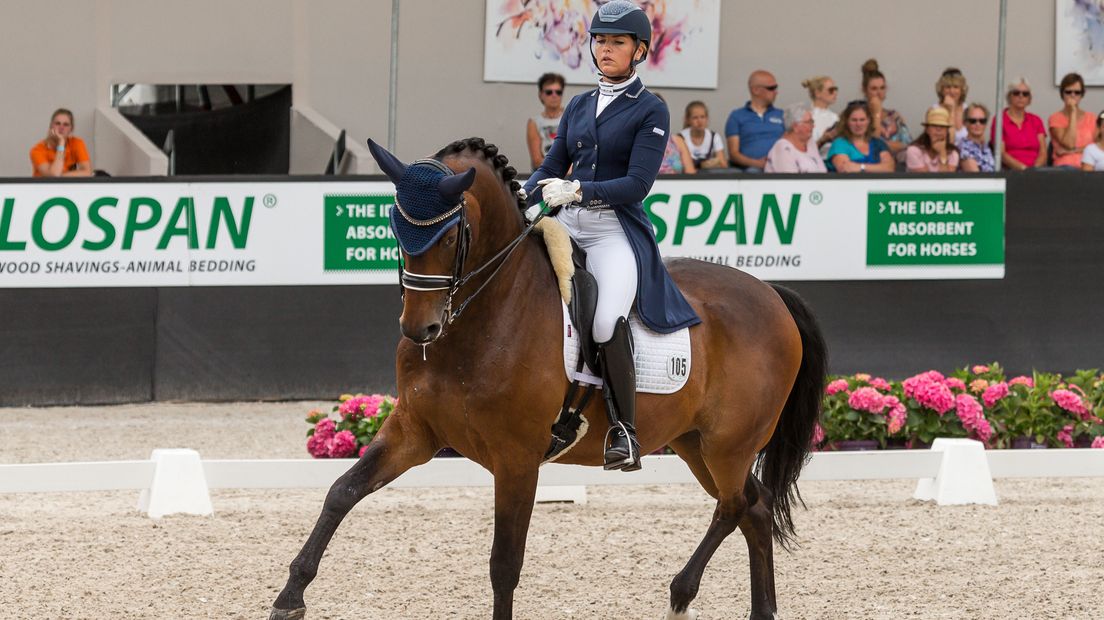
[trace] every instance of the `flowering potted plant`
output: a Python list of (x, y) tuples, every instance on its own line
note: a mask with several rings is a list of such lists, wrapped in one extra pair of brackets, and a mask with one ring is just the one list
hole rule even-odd
[(826, 385), (823, 420), (823, 436), (832, 448), (858, 450), (884, 448), (889, 437), (900, 432), (904, 425), (905, 410), (899, 399), (888, 392), (892, 391), (892, 384), (881, 378), (873, 378), (863, 372), (848, 378), (839, 378)]
[(330, 413), (337, 415), (337, 419), (319, 409), (310, 410), (305, 421), (313, 426), (307, 433), (307, 450), (315, 458), (345, 458), (362, 455), (367, 446), (394, 409), (397, 400), (389, 396), (377, 394), (369, 395), (360, 394), (356, 395), (345, 394), (340, 397), (339, 403), (333, 406)]

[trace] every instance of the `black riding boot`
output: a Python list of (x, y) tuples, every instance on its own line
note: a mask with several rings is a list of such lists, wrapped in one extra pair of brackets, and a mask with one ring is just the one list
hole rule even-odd
[(635, 471), (641, 469), (639, 449), (635, 428), (636, 381), (631, 331), (627, 320), (622, 317), (616, 325), (613, 336), (608, 342), (598, 344), (598, 349), (610, 427), (605, 440), (605, 470)]

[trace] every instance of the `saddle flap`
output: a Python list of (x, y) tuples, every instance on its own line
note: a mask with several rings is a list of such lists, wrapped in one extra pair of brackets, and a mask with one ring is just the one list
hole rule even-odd
[(598, 297), (598, 286), (593, 274), (577, 266), (571, 281), (572, 295), (569, 313), (573, 324), (576, 328), (583, 358), (588, 367), (596, 371), (598, 367), (598, 356), (597, 347), (592, 338), (592, 332)]

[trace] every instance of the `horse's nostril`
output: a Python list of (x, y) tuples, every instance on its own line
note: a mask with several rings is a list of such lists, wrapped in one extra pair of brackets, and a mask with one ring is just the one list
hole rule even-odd
[(431, 341), (436, 339), (440, 335), (441, 331), (441, 323), (433, 323), (426, 328), (426, 332), (427, 340)]

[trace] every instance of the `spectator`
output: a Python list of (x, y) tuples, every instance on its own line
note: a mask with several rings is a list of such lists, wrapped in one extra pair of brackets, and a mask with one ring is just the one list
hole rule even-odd
[(964, 108), (968, 90), (967, 80), (959, 69), (951, 67), (944, 70), (934, 87), (938, 99), (938, 103), (948, 111), (954, 128), (953, 135), (956, 142), (966, 137), (967, 132), (964, 126)]
[(875, 136), (883, 139), (894, 155), (903, 152), (912, 141), (911, 134), (902, 115), (896, 111), (885, 107), (885, 101), (888, 89), (885, 76), (880, 71), (876, 59), (870, 59), (862, 65), (862, 90), (868, 104), (871, 121), (875, 129)]
[(538, 97), (543, 106), (543, 110), (537, 115), (529, 119), (527, 125), (527, 143), (533, 171), (540, 166), (556, 135), (563, 111), (563, 98), (565, 83), (565, 78), (560, 74), (548, 72), (542, 75), (538, 82)]
[(1094, 142), (1096, 133), (1096, 118), (1079, 107), (1085, 92), (1085, 86), (1082, 77), (1076, 73), (1069, 73), (1063, 77), (1060, 83), (1060, 94), (1064, 107), (1050, 116), (1048, 120), (1051, 141), (1053, 148), (1053, 165), (1073, 167), (1080, 167), (1083, 149)]
[(863, 100), (850, 103), (841, 115), (839, 131), (840, 135), (834, 139), (828, 153), (828, 170), (844, 173), (879, 172), (894, 172), (895, 162), (887, 143), (876, 135), (875, 127), (871, 122), (871, 116), (868, 105)]
[(1104, 111), (1097, 116), (1096, 123), (1096, 130), (1095, 141), (1085, 147), (1082, 157), (1081, 169), (1085, 171), (1104, 171)]
[(785, 132), (767, 154), (765, 172), (794, 173), (823, 173), (827, 170), (813, 136), (814, 119), (812, 105), (805, 103), (798, 103), (785, 108), (784, 119)]
[(67, 109), (60, 108), (52, 114), (47, 137), (32, 148), (30, 152), (34, 177), (93, 176), (93, 171), (91, 161), (84, 141), (72, 134), (75, 128), (73, 113)]
[[(675, 134), (667, 130), (667, 141), (664, 154), (660, 164), (658, 174), (662, 175), (679, 174), (696, 174), (697, 170), (693, 160), (685, 142), (680, 134)], [(656, 97), (666, 105), (666, 101), (663, 96), (653, 91)]]
[(720, 135), (709, 129), (709, 115), (707, 106), (702, 101), (693, 101), (686, 106), (684, 118), (684, 127), (679, 134), (683, 140), (697, 169), (727, 168), (727, 159), (724, 146), (724, 142)]
[[(1046, 130), (1040, 117), (1026, 111), (1032, 96), (1030, 84), (1025, 78), (1020, 77), (1012, 81), (1008, 86), (1006, 94), (1008, 105), (1001, 116), (1003, 135), (1001, 149), (1001, 160), (1003, 165), (1014, 170), (1022, 170), (1033, 167), (1043, 166), (1046, 161)], [(998, 119), (994, 118), (991, 137), (995, 142), (995, 126)]]
[(908, 172), (953, 172), (958, 169), (959, 155), (951, 133), (952, 124), (950, 111), (938, 105), (927, 111), (924, 122), (924, 133), (915, 140), (906, 150), (906, 168)]
[(813, 139), (817, 142), (818, 148), (830, 142), (836, 137), (836, 126), (840, 116), (830, 109), (838, 97), (838, 87), (829, 76), (815, 76), (802, 82), (802, 86), (807, 89), (812, 103), (812, 116), (814, 124), (812, 134)]
[(964, 120), (967, 133), (966, 137), (955, 141), (959, 150), (961, 170), (965, 172), (995, 172), (995, 158), (990, 145), (985, 139), (985, 129), (988, 122), (989, 111), (985, 106), (979, 103), (971, 103), (964, 111)]
[(728, 117), (725, 128), (729, 156), (732, 163), (737, 167), (749, 172), (762, 172), (766, 162), (766, 155), (783, 133), (784, 129), (783, 112), (772, 105), (777, 96), (778, 84), (773, 75), (767, 71), (756, 70), (749, 77), (748, 83), (751, 99), (741, 108), (734, 109)]

